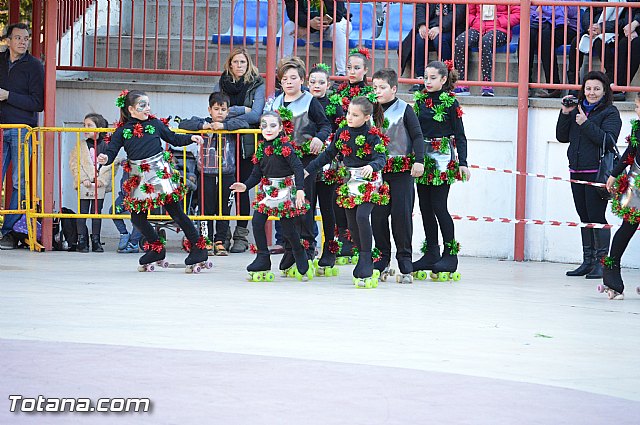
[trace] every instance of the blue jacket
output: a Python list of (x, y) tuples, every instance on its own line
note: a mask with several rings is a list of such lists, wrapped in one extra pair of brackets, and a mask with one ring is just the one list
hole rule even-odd
[(0, 54), (0, 88), (9, 91), (8, 100), (0, 102), (0, 124), (24, 124), (34, 127), (38, 125), (38, 113), (44, 110), (44, 68), (41, 62), (27, 52), (23, 57), (17, 60), (9, 71), (9, 49)]

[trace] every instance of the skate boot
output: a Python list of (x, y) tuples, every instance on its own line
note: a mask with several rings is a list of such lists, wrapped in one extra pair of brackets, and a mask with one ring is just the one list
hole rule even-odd
[(212, 261), (208, 260), (208, 252), (206, 247), (207, 243), (206, 239), (204, 237), (200, 236), (196, 243), (191, 245), (189, 254), (185, 260), (185, 273), (189, 274), (194, 273), (196, 274), (201, 272), (203, 268), (210, 269), (213, 267)]
[[(442, 257), (438, 262), (434, 264), (432, 270), (433, 272), (432, 279), (445, 282), (450, 280), (459, 281), (461, 277), (460, 273), (456, 271), (458, 263), (457, 254), (459, 251), (459, 243), (453, 239), (451, 242), (446, 242)], [(437, 275), (434, 279), (434, 274)]]
[(341, 247), (337, 254), (336, 264), (340, 265), (344, 265), (348, 264), (352, 261), (353, 257), (353, 250), (354, 246), (350, 236), (350, 233), (348, 229), (339, 229), (338, 238), (338, 242), (341, 243)]
[(610, 257), (605, 257), (603, 260), (603, 284), (597, 286), (598, 293), (606, 293), (610, 300), (624, 300), (623, 290), (624, 292), (624, 286), (621, 274), (620, 261)]
[(169, 266), (168, 261), (165, 260), (166, 252), (164, 244), (161, 240), (157, 240), (151, 243), (145, 242), (143, 248), (146, 252), (139, 260), (138, 272), (149, 272), (154, 271), (156, 266), (163, 268), (167, 268)]
[(395, 269), (391, 268), (390, 264), (391, 260), (390, 255), (391, 254), (381, 253), (379, 259), (373, 263), (374, 268), (380, 275), (379, 280), (383, 281), (387, 281), (388, 278), (395, 275), (396, 271)]
[(263, 281), (270, 282), (274, 280), (275, 276), (270, 270), (271, 266), (270, 255), (268, 251), (259, 251), (255, 260), (246, 268), (249, 273), (249, 280), (255, 282), (259, 282)]
[(411, 258), (407, 258), (398, 260), (399, 273), (396, 274), (396, 282), (402, 284), (413, 284), (413, 278)]
[(376, 288), (378, 285), (378, 279), (380, 276), (379, 270), (374, 269), (373, 260), (370, 252), (361, 251), (356, 266), (353, 272), (353, 283), (358, 288), (367, 288), (365, 289)]
[(338, 269), (335, 264), (336, 260), (335, 252), (332, 252), (332, 241), (326, 242), (326, 240), (322, 250), (321, 258), (314, 260), (315, 272), (315, 276), (325, 276), (329, 277), (334, 276), (338, 276)]
[(286, 248), (282, 258), (279, 265), (279, 268), (283, 277), (295, 277), (295, 259), (292, 252), (290, 248)]
[(441, 258), (439, 245), (429, 245), (425, 242), (422, 247), (423, 256), (418, 260), (412, 263), (413, 276), (419, 280), (426, 280), (428, 276), (427, 270), (433, 270), (433, 267)]
[(301, 249), (293, 251), (293, 255), (295, 260), (294, 272), (294, 276), (300, 281), (308, 281), (312, 279), (314, 274), (312, 262), (308, 258), (306, 251), (302, 247)]

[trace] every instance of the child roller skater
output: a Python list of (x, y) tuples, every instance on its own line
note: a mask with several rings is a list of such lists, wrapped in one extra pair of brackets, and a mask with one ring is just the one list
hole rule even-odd
[[(266, 109), (278, 112), (283, 121), (285, 135), (290, 137), (291, 142), (299, 155), (304, 167), (310, 163), (324, 147), (324, 142), (329, 136), (331, 132), (331, 126), (325, 114), (324, 109), (315, 97), (308, 92), (302, 90), (302, 85), (306, 76), (305, 63), (298, 57), (284, 58), (280, 63), (278, 69), (278, 77), (282, 87), (283, 93), (275, 98), (274, 102)], [(315, 256), (315, 242), (316, 224), (314, 219), (315, 209), (311, 207), (305, 214), (296, 219), (299, 233), (304, 242), (308, 258), (313, 261)], [(280, 264), (280, 270), (286, 270), (292, 266), (295, 260), (292, 254), (292, 248), (285, 242), (285, 252)], [(315, 177), (304, 182), (304, 191), (310, 201), (315, 204)]]
[(130, 178), (124, 185), (125, 197), (124, 204), (126, 209), (130, 211), (132, 224), (147, 238), (143, 249), (147, 252), (139, 259), (140, 271), (153, 271), (155, 262), (165, 268), (168, 264), (164, 261), (166, 253), (165, 245), (147, 219), (148, 211), (156, 208), (163, 207), (184, 232), (191, 245), (191, 251), (185, 260), (186, 272), (199, 272), (202, 267), (210, 268), (212, 264), (207, 259), (206, 243), (182, 209), (182, 200), (186, 190), (178, 172), (173, 169), (170, 160), (170, 154), (163, 151), (162, 144), (163, 140), (175, 146), (184, 146), (194, 142), (202, 145), (203, 139), (198, 135), (179, 135), (173, 132), (162, 122), (150, 114), (150, 103), (147, 94), (139, 90), (125, 91), (121, 93), (116, 102), (121, 114), (120, 121), (105, 152), (98, 155), (98, 162), (103, 165), (111, 164), (122, 147), (124, 147), (128, 160), (122, 163), (122, 168), (130, 174)]
[[(322, 171), (318, 172), (315, 184), (315, 191), (320, 208), (324, 238), (321, 257), (315, 263), (317, 276), (338, 276), (338, 270), (335, 265), (336, 255), (340, 249), (339, 243), (334, 240), (335, 216), (334, 210), (336, 195), (335, 189), (342, 178), (338, 172), (338, 160), (334, 160), (328, 165), (323, 167)], [(344, 116), (343, 108), (337, 108), (330, 103), (327, 93), (329, 78), (329, 67), (324, 64), (318, 64), (309, 71), (308, 84), (310, 93), (319, 101), (332, 125), (332, 134), (336, 131)], [(310, 199), (312, 211), (315, 211), (315, 199)]]
[(397, 283), (412, 283), (412, 235), (413, 231), (412, 216), (414, 201), (414, 177), (420, 177), (424, 171), (424, 143), (419, 121), (412, 107), (402, 100), (396, 97), (397, 85), (397, 74), (393, 69), (386, 68), (378, 71), (373, 75), (373, 85), (378, 101), (384, 112), (385, 121), (389, 125), (384, 131), (389, 140), (387, 147), (388, 153), (387, 163), (382, 171), (383, 181), (389, 184), (391, 199), (388, 205), (377, 206), (373, 209), (371, 220), (376, 247), (381, 251), (381, 258), (374, 266), (381, 274), (381, 280), (385, 281), (394, 272), (390, 269), (391, 251), (391, 244), (389, 228), (389, 216), (391, 216), (391, 226), (396, 246), (396, 257), (400, 273), (396, 277)]
[(292, 145), (283, 133), (283, 122), (277, 112), (267, 112), (260, 118), (260, 127), (263, 139), (259, 144), (253, 160), (254, 166), (252, 173), (244, 183), (235, 181), (229, 188), (237, 192), (244, 192), (259, 184), (254, 206), (255, 210), (252, 219), (252, 225), (257, 248), (257, 257), (247, 268), (251, 281), (274, 280), (274, 275), (270, 272), (271, 264), (265, 230), (265, 225), (269, 216), (279, 217), (283, 234), (291, 246), (296, 266), (293, 272), (298, 280), (310, 280), (313, 276), (313, 272), (294, 222), (295, 217), (303, 215), (309, 210), (309, 203), (305, 200), (304, 185), (304, 168)]
[[(425, 90), (414, 94), (415, 103), (414, 108), (417, 112), (425, 142), (425, 155), (424, 174), (416, 179), (419, 202), (427, 244), (423, 244), (423, 256), (413, 264), (413, 271), (431, 270), (442, 282), (450, 279), (459, 280), (460, 274), (456, 273), (458, 262), (457, 257), (459, 245), (454, 236), (454, 222), (447, 209), (448, 196), (451, 185), (457, 180), (467, 181), (471, 177), (467, 165), (467, 142), (461, 117), (462, 111), (452, 91), (458, 75), (451, 62), (432, 61), (426, 68), (424, 80)], [(438, 226), (442, 234), (444, 245), (441, 257), (438, 240)], [(426, 272), (417, 272), (416, 277), (422, 279), (426, 278)]]
[[(372, 87), (367, 84), (367, 76), (370, 59), (370, 53), (368, 48), (354, 48), (349, 51), (347, 66), (347, 81), (340, 84), (334, 93), (329, 98), (331, 103), (326, 107), (327, 115), (330, 120), (334, 111), (341, 112), (346, 115), (349, 104), (353, 98), (363, 96), (373, 103), (376, 103), (376, 97)], [(354, 248), (352, 237), (352, 233), (348, 228), (345, 210), (336, 203), (333, 205), (336, 224), (336, 233), (338, 242), (340, 249), (337, 255), (337, 264), (346, 264), (350, 261), (354, 263), (357, 261), (357, 252)], [(339, 123), (343, 120), (336, 114), (333, 121)]]
[(337, 153), (342, 153), (345, 168), (348, 176), (346, 182), (339, 187), (336, 202), (345, 209), (349, 226), (355, 243), (359, 249), (359, 257), (353, 272), (353, 283), (360, 288), (377, 287), (378, 271), (374, 271), (372, 253), (372, 236), (370, 216), (375, 205), (385, 205), (389, 203), (389, 186), (382, 181), (380, 172), (386, 163), (386, 149), (380, 137), (380, 130), (369, 125), (374, 105), (364, 97), (357, 97), (352, 100), (349, 106), (347, 116), (347, 126), (340, 128), (336, 133), (330, 145), (314, 160), (309, 164), (306, 171), (311, 175), (336, 157)]
[[(640, 136), (640, 120), (633, 119), (631, 133), (628, 139), (629, 144), (621, 159), (613, 170), (606, 184), (607, 189), (615, 195), (612, 204), (612, 211), (623, 220), (622, 224), (615, 234), (613, 238), (609, 255), (603, 261), (603, 285), (598, 287), (599, 292), (605, 292), (610, 300), (623, 300), (624, 284), (621, 275), (620, 261), (631, 239), (636, 232), (640, 223), (640, 159), (638, 155)], [(638, 93), (635, 100), (635, 111), (640, 119), (640, 93)], [(631, 167), (627, 174), (622, 173), (629, 166)], [(640, 295), (640, 286), (636, 290)]]

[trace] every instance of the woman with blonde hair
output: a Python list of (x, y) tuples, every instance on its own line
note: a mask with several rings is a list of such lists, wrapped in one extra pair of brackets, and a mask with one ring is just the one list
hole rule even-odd
[[(265, 104), (265, 81), (259, 74), (258, 68), (254, 65), (250, 53), (244, 48), (235, 48), (230, 54), (224, 64), (224, 70), (219, 81), (213, 89), (213, 92), (222, 92), (230, 98), (228, 118), (238, 118), (247, 122), (251, 128), (258, 128), (259, 121)], [(239, 181), (245, 181), (251, 173), (253, 166), (251, 160), (255, 150), (255, 140), (253, 134), (248, 134), (241, 137), (239, 168)], [(225, 246), (231, 253), (241, 253), (248, 249), (247, 237), (249, 232), (247, 228), (248, 221), (238, 221), (233, 236), (233, 247)], [(250, 206), (248, 192), (239, 193), (240, 215), (250, 215)], [(229, 241), (224, 244), (229, 246)]]

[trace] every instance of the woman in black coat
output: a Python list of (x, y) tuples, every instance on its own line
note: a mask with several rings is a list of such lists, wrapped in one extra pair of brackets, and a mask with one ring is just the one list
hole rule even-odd
[[(586, 75), (578, 97), (578, 105), (565, 106), (563, 101), (556, 128), (556, 137), (559, 142), (569, 143), (568, 156), (571, 179), (595, 182), (600, 162), (600, 151), (604, 142), (608, 149), (616, 144), (622, 124), (618, 109), (613, 104), (613, 95), (608, 77), (600, 71), (592, 71)], [(567, 272), (567, 276), (585, 276), (589, 279), (602, 279), (602, 268), (601, 259), (608, 253), (610, 238), (610, 229), (594, 229), (582, 227), (581, 231), (583, 251), (583, 262), (577, 269)], [(606, 224), (605, 212), (608, 200), (603, 200), (595, 186), (572, 183), (571, 187), (575, 206), (581, 222)]]

